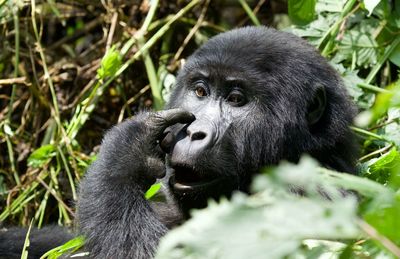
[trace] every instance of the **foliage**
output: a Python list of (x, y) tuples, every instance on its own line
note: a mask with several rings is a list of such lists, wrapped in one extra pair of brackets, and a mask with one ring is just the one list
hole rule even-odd
[[(64, 244), (49, 251), (44, 254), (41, 258), (55, 259), (65, 254), (71, 254), (73, 253), (82, 247), (83, 247), (84, 243), (84, 237), (80, 236), (78, 236)], [(83, 253), (79, 253), (75, 255), (83, 256), (85, 254)]]
[[(141, 110), (151, 108), (160, 109), (170, 93), (178, 69), (185, 57), (211, 36), (234, 27), (250, 24), (285, 27), (288, 16), (296, 26), (286, 28), (314, 45), (342, 75), (349, 94), (360, 109), (353, 130), (360, 138), (359, 176), (343, 174), (318, 167), (314, 161), (306, 158), (297, 166), (284, 163), (275, 169), (269, 169), (254, 181), (254, 193), (250, 195), (238, 194), (230, 201), (210, 204), (208, 209), (195, 212), (192, 220), (170, 233), (161, 244), (158, 256), (162, 258), (211, 258), (215, 257), (310, 258), (391, 258), (400, 257), (400, 95), (400, 0), (319, 0), (285, 1), (237, 1), (228, 7), (224, 1), (141, 1), (127, 0), (122, 3), (111, 1), (40, 1), (0, 0), (0, 113), (0, 221), (28, 226), (33, 218), (33, 224), (38, 227), (51, 222), (71, 226), (74, 213), (72, 206), (76, 199), (76, 186), (93, 159), (106, 129)], [(83, 239), (78, 239), (52, 251), (47, 255), (51, 258), (82, 245)], [(300, 197), (287, 190), (292, 184), (303, 188), (307, 193), (307, 197)], [(358, 192), (357, 203), (353, 196), (339, 196), (337, 187)], [(155, 195), (160, 186), (156, 185), (146, 193), (148, 198)], [(281, 13), (286, 7), (289, 14)]]
[[(269, 176), (263, 174), (254, 180), (254, 188), (259, 191), (254, 196), (247, 196), (241, 193), (236, 193), (230, 202), (223, 200), (219, 204), (211, 203), (207, 210), (193, 212), (193, 218), (181, 227), (170, 232), (161, 244), (158, 253), (158, 258), (184, 258), (189, 254), (194, 258), (257, 258), (261, 255), (265, 258), (283, 258), (289, 256), (303, 255), (308, 256), (316, 251), (307, 249), (302, 243), (309, 239), (328, 239), (333, 240), (338, 238), (347, 239), (357, 238), (360, 234), (357, 224), (356, 207), (356, 199), (352, 196), (343, 196), (333, 185), (317, 174), (317, 164), (309, 158), (305, 158), (296, 166), (284, 163), (277, 169), (271, 171)], [(308, 198), (293, 193), (294, 188), (305, 188)], [(331, 202), (327, 202), (325, 196), (334, 197)], [(319, 193), (320, 189), (324, 189), (324, 196)]]

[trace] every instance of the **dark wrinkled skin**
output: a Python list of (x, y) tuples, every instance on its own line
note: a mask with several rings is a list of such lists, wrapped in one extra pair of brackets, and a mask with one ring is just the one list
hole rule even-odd
[[(92, 258), (150, 258), (154, 253), (160, 238), (173, 226), (179, 223), (187, 217), (189, 209), (205, 207), (208, 197), (228, 196), (235, 190), (247, 191), (251, 176), (264, 166), (275, 164), (284, 159), (296, 162), (303, 153), (307, 153), (319, 160), (322, 165), (344, 172), (353, 172), (356, 153), (352, 135), (348, 127), (354, 115), (354, 111), (339, 76), (317, 52), (304, 41), (290, 34), (263, 27), (248, 27), (231, 31), (212, 38), (189, 58), (177, 78), (176, 86), (165, 111), (142, 113), (112, 128), (105, 136), (97, 159), (91, 166), (80, 186), (77, 216), (80, 232), (87, 237), (86, 247)], [(145, 200), (144, 193), (159, 178), (164, 184), (165, 203), (151, 203)]]

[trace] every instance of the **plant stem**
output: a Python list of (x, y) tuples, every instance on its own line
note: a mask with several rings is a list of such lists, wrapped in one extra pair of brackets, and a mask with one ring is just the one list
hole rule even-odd
[(360, 83), (356, 85), (358, 86), (358, 87), (372, 91), (378, 93), (390, 93), (392, 92), (386, 89), (375, 86), (370, 84), (364, 83)]
[(353, 127), (350, 127), (352, 130), (356, 132), (373, 138), (391, 143), (392, 142), (388, 140), (382, 136), (376, 134), (363, 129), (352, 126)]
[[(20, 185), (21, 183), (16, 167), (15, 159), (13, 149), (11, 138), (11, 135), (7, 132), (6, 128), (11, 129), (10, 122), (11, 124), (11, 119), (13, 108), (14, 101), (16, 93), (16, 85), (13, 83), (12, 88), (7, 116), (4, 126), (5, 131), (8, 155), (12, 173), (15, 181), (17, 185)], [(19, 20), (18, 13), (18, 7), (10, 6), (13, 10), (13, 17), (15, 29), (15, 56), (14, 73), (14, 77), (17, 78), (19, 73), (18, 69), (19, 65), (19, 61), (20, 39)]]
[(255, 25), (260, 26), (261, 24), (259, 20), (258, 20), (256, 16), (251, 9), (245, 0), (239, 0), (239, 2), (242, 6), (242, 7), (253, 23)]
[(386, 61), (399, 44), (400, 42), (400, 37), (396, 37), (394, 41), (386, 48), (384, 53), (382, 57), (378, 60), (377, 64), (372, 68), (365, 81), (369, 85), (374, 78), (379, 71), (382, 66)]
[[(161, 93), (161, 89), (158, 79), (155, 67), (150, 55), (148, 51), (144, 51), (142, 56), (150, 85), (154, 103), (153, 102), (153, 107), (155, 110), (159, 110), (163, 108), (164, 102)], [(142, 26), (139, 31), (139, 37), (137, 41), (139, 49), (143, 46), (145, 41), (145, 35), (147, 32), (149, 26), (154, 17), (159, 1), (155, 0), (156, 1), (152, 1), (149, 12), (148, 13)]]

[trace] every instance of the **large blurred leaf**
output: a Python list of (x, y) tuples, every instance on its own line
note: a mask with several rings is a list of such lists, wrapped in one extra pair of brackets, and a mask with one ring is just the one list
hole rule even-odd
[[(270, 171), (270, 176), (263, 175), (256, 178), (255, 189), (260, 191), (252, 196), (237, 193), (233, 196), (232, 201), (222, 200), (219, 204), (211, 203), (207, 209), (194, 212), (193, 217), (181, 227), (171, 231), (161, 242), (156, 258), (279, 258), (304, 254), (302, 244), (305, 239), (320, 239), (355, 238), (360, 234), (356, 225), (356, 200), (351, 196), (343, 197), (336, 188), (333, 188), (317, 177), (318, 165), (312, 159), (302, 159), (299, 166), (284, 164), (274, 170)], [(298, 186), (302, 186), (309, 195), (308, 198), (299, 196), (290, 191), (295, 188), (294, 183)], [(334, 198), (329, 203), (321, 194), (321, 185), (325, 193)]]
[(397, 195), (393, 194), (392, 196), (384, 195), (379, 196), (375, 198), (373, 202), (369, 206), (368, 211), (363, 215), (365, 220), (370, 224), (376, 228), (380, 233), (384, 235), (390, 239), (398, 245), (400, 245), (400, 196), (399, 192)]
[(294, 23), (299, 24), (306, 24), (314, 20), (315, 18), (315, 10), (316, 0), (289, 0), (288, 3), (288, 12), (289, 16)]

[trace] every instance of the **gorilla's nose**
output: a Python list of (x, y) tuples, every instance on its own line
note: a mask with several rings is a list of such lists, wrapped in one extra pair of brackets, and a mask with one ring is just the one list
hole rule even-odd
[(214, 135), (212, 126), (205, 123), (191, 123), (186, 129), (182, 129), (181, 133), (177, 137), (176, 142), (171, 151), (172, 160), (177, 163), (185, 163), (190, 164), (199, 157), (202, 153), (214, 145), (214, 140), (213, 135)]
[(193, 131), (193, 132), (188, 129), (187, 130), (187, 134), (191, 140), (191, 141), (202, 140), (206, 138), (207, 137), (207, 133), (204, 132), (199, 130), (200, 131)]
[(186, 130), (187, 138), (189, 138), (191, 147), (199, 150), (197, 151), (201, 151), (206, 148), (213, 144), (213, 136), (215, 132), (215, 130), (210, 123), (198, 121), (198, 122), (195, 121), (189, 125)]

